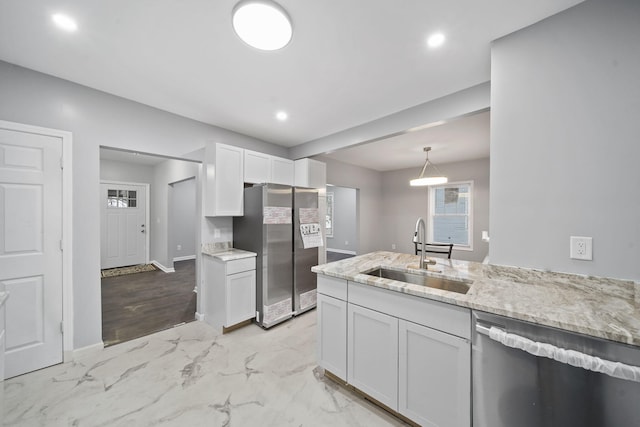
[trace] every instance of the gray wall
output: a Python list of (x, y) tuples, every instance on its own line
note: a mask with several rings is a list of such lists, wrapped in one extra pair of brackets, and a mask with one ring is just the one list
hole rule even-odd
[(194, 178), (177, 182), (171, 185), (169, 201), (170, 214), (169, 223), (169, 242), (170, 248), (173, 252), (173, 258), (195, 256), (196, 252), (196, 229), (197, 223), (196, 200), (197, 192), (195, 175)]
[(100, 267), (99, 184), (99, 145), (178, 157), (187, 152), (195, 152), (207, 144), (222, 142), (287, 158), (287, 149), (223, 129), (191, 120), (70, 82), (0, 61), (0, 118), (9, 121), (69, 131), (73, 132), (73, 202), (74, 210), (73, 247), (73, 282), (74, 349), (101, 343)]
[(327, 250), (334, 249), (357, 252), (358, 248), (358, 229), (357, 190), (353, 188), (334, 186), (329, 186), (326, 193), (333, 193), (334, 201), (333, 228), (333, 237), (327, 237)]
[[(640, 181), (640, 142), (640, 2), (633, 0), (587, 1), (525, 29), (496, 41), (492, 50), (491, 196), (491, 236), (490, 257), (492, 263), (639, 280), (640, 275), (640, 203), (638, 198)], [(593, 262), (569, 259), (569, 237), (573, 235), (593, 237)]]
[(153, 181), (153, 166), (128, 163), (104, 159), (100, 159), (100, 179), (102, 180), (151, 184)]
[(170, 159), (156, 165), (154, 169), (154, 181), (151, 187), (151, 204), (150, 219), (151, 223), (149, 227), (151, 231), (150, 248), (150, 259), (168, 268), (173, 268), (173, 262), (175, 246), (170, 239), (170, 215), (172, 211), (171, 184), (198, 176), (200, 165), (197, 163)]
[[(409, 186), (409, 180), (416, 177), (419, 172), (419, 168), (413, 168), (395, 171), (383, 172), (382, 177), (382, 222), (384, 226), (380, 228), (382, 238), (381, 243), (381, 249), (392, 250), (392, 244), (396, 245), (395, 251), (414, 254), (414, 246), (412, 242), (416, 222), (418, 217), (423, 217), (426, 222), (428, 215), (428, 192), (427, 187), (413, 187)], [(451, 258), (481, 262), (488, 253), (488, 244), (480, 239), (482, 230), (489, 230), (489, 173), (490, 163), (488, 158), (475, 160), (437, 165), (440, 170), (447, 176), (450, 182), (474, 180), (473, 211), (473, 251), (458, 250), (454, 249)]]
[(343, 187), (349, 187), (359, 190), (359, 207), (360, 211), (358, 229), (358, 244), (357, 253), (361, 254), (375, 251), (380, 249), (381, 207), (382, 184), (380, 172), (347, 164), (322, 156), (317, 156), (316, 159), (326, 163), (327, 173), (327, 183)]

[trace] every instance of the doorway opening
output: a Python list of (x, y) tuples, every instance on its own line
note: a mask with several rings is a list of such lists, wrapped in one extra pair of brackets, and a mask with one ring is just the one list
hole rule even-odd
[[(100, 177), (103, 191), (101, 223), (101, 252), (102, 268), (125, 267), (128, 274), (111, 274), (101, 278), (102, 326), (103, 344), (107, 346), (130, 340), (195, 320), (197, 303), (196, 282), (198, 237), (200, 233), (200, 221), (197, 213), (199, 204), (197, 186), (201, 167), (199, 163), (187, 160), (135, 153), (100, 147)], [(145, 266), (154, 266), (150, 272)]]
[(326, 196), (326, 218), (327, 262), (335, 261), (352, 257), (357, 254), (359, 242), (359, 229), (358, 225), (359, 211), (359, 190), (353, 188), (331, 185), (327, 185)]

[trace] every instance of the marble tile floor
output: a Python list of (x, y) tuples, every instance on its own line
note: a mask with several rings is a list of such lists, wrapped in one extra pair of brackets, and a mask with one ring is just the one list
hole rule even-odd
[(403, 426), (403, 422), (346, 389), (319, 374), (315, 357), (316, 312), (314, 310), (266, 331), (253, 324), (223, 336), (204, 322), (194, 322), (106, 348), (80, 359), (17, 377), (0, 384), (4, 387), (3, 424), (11, 426), (276, 426)]

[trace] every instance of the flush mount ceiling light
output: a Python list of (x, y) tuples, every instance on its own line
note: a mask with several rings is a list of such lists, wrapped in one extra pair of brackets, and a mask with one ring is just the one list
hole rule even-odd
[(270, 51), (280, 49), (287, 45), (292, 37), (292, 25), (287, 13), (281, 6), (274, 2), (269, 0), (245, 0), (238, 3), (233, 10), (232, 20), (234, 30), (239, 37), (247, 44), (258, 49)]
[(276, 118), (280, 121), (286, 121), (288, 117), (288, 114), (284, 111), (278, 111), (276, 114)]
[(59, 13), (55, 13), (57, 14), (52, 15), (52, 19), (55, 24), (60, 28), (64, 30), (69, 32), (73, 32), (77, 30), (77, 25), (75, 21), (70, 17), (66, 15)]
[(436, 48), (441, 46), (444, 44), (445, 38), (444, 34), (440, 33), (434, 33), (427, 39), (427, 43), (430, 48)]
[[(410, 180), (410, 186), (427, 186), (434, 185), (443, 184), (448, 182), (448, 178), (441, 173), (435, 165), (429, 161), (428, 154), (432, 147), (424, 147), (424, 152), (426, 152), (426, 160), (418, 178)], [(430, 175), (427, 171), (427, 169), (430, 164), (432, 171)]]

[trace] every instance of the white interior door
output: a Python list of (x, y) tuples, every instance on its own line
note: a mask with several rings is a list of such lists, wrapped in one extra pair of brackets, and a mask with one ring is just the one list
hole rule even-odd
[(101, 269), (142, 264), (146, 263), (146, 189), (145, 185), (105, 183), (101, 183)]
[(6, 308), (6, 329), (5, 376), (8, 378), (62, 362), (63, 354), (63, 344), (61, 328), (62, 318), (62, 172), (61, 168), (62, 148), (62, 138), (0, 128), (0, 287), (9, 292)]

